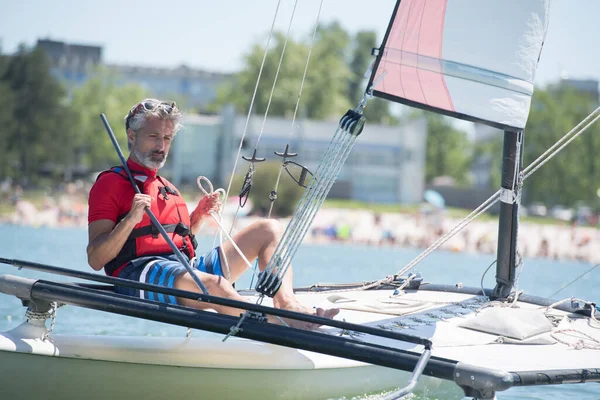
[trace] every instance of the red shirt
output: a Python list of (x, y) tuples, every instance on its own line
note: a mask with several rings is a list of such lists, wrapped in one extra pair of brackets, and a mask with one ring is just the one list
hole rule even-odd
[[(127, 214), (130, 210), (135, 193), (130, 181), (115, 173), (104, 173), (98, 179), (91, 188), (88, 201), (89, 208), (88, 213), (88, 224), (96, 221), (105, 219), (113, 221), (116, 225), (118, 217)], [(140, 172), (152, 177), (156, 177), (156, 170), (152, 170), (138, 164), (128, 158), (127, 165), (134, 176), (136, 172)]]

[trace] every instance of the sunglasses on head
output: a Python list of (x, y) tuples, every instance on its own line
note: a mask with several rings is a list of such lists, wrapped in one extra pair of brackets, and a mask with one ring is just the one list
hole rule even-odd
[(176, 106), (175, 102), (170, 103), (166, 102), (144, 101), (139, 103), (130, 110), (126, 119), (126, 129), (129, 129), (129, 122), (134, 116), (143, 111), (151, 111), (157, 108), (161, 108), (167, 113), (171, 113)]

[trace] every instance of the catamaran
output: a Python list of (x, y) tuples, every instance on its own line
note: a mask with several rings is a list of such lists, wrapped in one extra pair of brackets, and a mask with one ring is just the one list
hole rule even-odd
[[(26, 322), (0, 335), (0, 397), (14, 399), (46, 398), (77, 399), (85, 395), (88, 399), (126, 398), (130, 399), (207, 397), (223, 399), (321, 399), (379, 392), (381, 398), (396, 399), (417, 389), (436, 396), (494, 399), (497, 393), (518, 386), (551, 385), (600, 381), (600, 322), (594, 301), (568, 298), (558, 302), (525, 294), (514, 285), (523, 261), (518, 252), (518, 212), (523, 182), (539, 167), (540, 158), (527, 168), (522, 168), (523, 138), (533, 92), (534, 75), (547, 29), (549, 0), (507, 0), (500, 2), (478, 2), (398, 0), (381, 46), (374, 50), (375, 60), (364, 97), (356, 108), (344, 115), (318, 168), (313, 172), (289, 160), (291, 153), (281, 152), (282, 168), (300, 167), (295, 180), (306, 188), (271, 262), (258, 277), (254, 290), (240, 292), (249, 300), (248, 304), (215, 297), (204, 291), (193, 293), (20, 260), (0, 258), (0, 263), (92, 281), (88, 284), (63, 283), (8, 274), (0, 276), (0, 292), (21, 299), (26, 307)], [(504, 131), (502, 184), (497, 193), (402, 270), (374, 282), (318, 284), (296, 290), (302, 304), (342, 309), (333, 320), (273, 308), (271, 300), (309, 228), (366, 122), (362, 112), (371, 95), (423, 109), (500, 128)], [(500, 204), (496, 286), (490, 289), (428, 283), (409, 271), (434, 249), (499, 200)], [(57, 306), (66, 304), (218, 333), (220, 337), (125, 337), (55, 334), (51, 332)], [(243, 308), (247, 312), (236, 317), (119, 295), (112, 290), (116, 284), (205, 302)], [(322, 325), (316, 330), (302, 330), (266, 322), (265, 314)], [(599, 108), (564, 137), (579, 135), (600, 117)], [(250, 189), (254, 163), (259, 161), (253, 154), (242, 194)], [(111, 129), (104, 118), (106, 129), (123, 159)], [(541, 157), (553, 156), (555, 146)]]

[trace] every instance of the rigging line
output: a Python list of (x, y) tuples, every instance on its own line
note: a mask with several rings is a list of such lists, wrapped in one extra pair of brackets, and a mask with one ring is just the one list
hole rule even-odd
[(281, 54), (275, 76), (271, 90), (266, 109), (264, 115), (262, 125), (255, 146), (255, 150), (259, 149), (257, 148), (263, 133), (266, 121), (272, 100), (274, 92), (277, 82), (282, 63), (291, 32), (291, 29), (298, 2), (298, 0), (295, 0), (294, 7), (290, 19), (287, 32), (286, 37)]
[[(566, 134), (556, 143), (534, 161), (523, 171), (525, 175), (524, 180), (532, 174), (549, 160), (552, 158), (573, 140), (586, 130), (600, 118), (600, 107), (598, 107), (576, 126)], [(576, 130), (596, 114), (598, 114), (595, 118), (579, 131), (577, 133), (573, 134)], [(561, 147), (557, 147), (572, 134), (574, 135), (565, 143)]]
[(425, 258), (432, 252), (461, 230), (473, 220), (493, 206), (498, 200), (500, 196), (500, 189), (498, 191), (461, 221), (451, 230), (438, 239), (434, 243), (396, 274), (401, 276)]
[[(342, 122), (336, 132), (335, 136), (342, 137), (342, 146), (332, 146), (333, 140), (330, 144), (331, 153), (327, 151), (319, 165), (317, 172), (311, 180), (290, 221), (283, 236), (265, 270), (269, 272), (277, 269), (280, 279), (285, 274), (294, 255), (313, 221), (317, 211), (321, 206), (335, 179), (343, 165), (353, 146), (357, 136), (352, 134), (345, 130)], [(325, 166), (322, 179), (319, 171)], [(339, 132), (347, 133), (345, 135), (338, 136)]]
[[(223, 210), (227, 202), (235, 173), (240, 156), (243, 144), (243, 141), (246, 135), (256, 96), (258, 89), (270, 43), (273, 33), (275, 24), (281, 3), (281, 0), (279, 0), (276, 9), (267, 41), (264, 50), (263, 57), (259, 71), (259, 72), (250, 104), (242, 135), (236, 156), (232, 172), (226, 192), (222, 210)], [(239, 205), (238, 210), (239, 212)]]
[(323, 0), (321, 0), (313, 32), (305, 66), (302, 79), (298, 96), (292, 120), (292, 127), (289, 138), (292, 138), (293, 130), (301, 97), (310, 60), (315, 39), (319, 24), (321, 12), (322, 10)]
[(495, 264), (496, 264), (497, 260), (494, 260), (486, 269), (482, 275), (480, 283), (481, 288), (482, 292), (482, 296), (483, 296), (487, 297), (485, 293), (484, 284), (484, 280), (485, 276), (491, 267)]
[(596, 268), (600, 266), (600, 263), (593, 266), (593, 267), (589, 269), (567, 284), (562, 287), (558, 290), (552, 294), (548, 296), (548, 298), (552, 298), (553, 297), (569, 286), (574, 283), (581, 278), (589, 273)]
[(285, 157), (284, 157), (278, 172), (278, 174), (272, 194), (274, 194), (274, 198), (270, 201), (269, 210), (267, 216), (268, 219), (271, 218), (272, 212), (274, 205), (274, 203), (277, 197), (277, 192), (281, 177), (283, 170), (283, 166), (285, 161)]
[[(255, 144), (255, 155), (259, 143), (263, 133), (266, 120), (276, 85), (278, 77), (289, 38), (294, 17), (297, 6), (298, 0), (295, 0), (294, 8), (289, 23), (286, 37), (282, 51), (269, 98), (265, 112), (260, 132)], [(239, 157), (248, 122), (251, 114), (249, 112), (243, 137), (239, 147), (233, 171), (228, 188), (227, 195), (229, 192)], [(242, 205), (238, 204), (235, 215), (230, 228), (229, 233), (232, 234), (241, 206)], [(266, 50), (261, 67), (261, 73), (266, 57)], [(258, 86), (258, 80), (254, 92), (255, 96)], [(253, 168), (253, 161), (250, 167)], [(254, 101), (254, 95), (252, 100)], [(269, 41), (271, 36), (270, 34)], [(279, 2), (278, 7), (279, 9)]]
[[(586, 130), (600, 118), (600, 107), (598, 107), (570, 131), (566, 134), (556, 143), (527, 167), (522, 171), (523, 175), (522, 182), (530, 176), (565, 147), (573, 140)], [(445, 234), (436, 241), (408, 264), (400, 271), (396, 275), (400, 276), (408, 271), (425, 258), (432, 252), (461, 230), (469, 223), (481, 214), (486, 211), (499, 200), (501, 191), (499, 190), (489, 198), (479, 207), (457, 224), (452, 230)], [(587, 121), (595, 115), (597, 113), (599, 114), (580, 130), (574, 134), (573, 133)], [(570, 135), (574, 136), (553, 152), (551, 151), (567, 139)], [(551, 156), (536, 166), (542, 158), (552, 152)], [(477, 212), (485, 205), (491, 202), (483, 211)], [(411, 276), (405, 282), (406, 286), (411, 279)], [(387, 281), (389, 279), (384, 277), (381, 282)]]
[[(315, 24), (308, 52), (304, 70), (299, 91), (298, 96), (293, 115), (290, 132), (288, 139), (288, 144), (289, 144), (293, 135), (294, 130), (295, 122), (297, 115), (305, 81), (314, 43), (319, 24), (322, 7), (324, 0), (321, 0)], [(277, 192), (283, 169), (283, 163), (285, 162), (285, 158), (283, 158), (275, 185), (274, 189), (275, 193)], [(267, 218), (271, 218), (272, 210), (274, 205), (274, 201), (271, 201)]]

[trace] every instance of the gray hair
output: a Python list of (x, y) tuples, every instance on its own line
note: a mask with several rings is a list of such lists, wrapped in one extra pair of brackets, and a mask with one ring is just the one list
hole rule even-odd
[[(130, 128), (137, 132), (143, 127), (148, 118), (157, 118), (163, 120), (170, 120), (175, 122), (175, 134), (182, 126), (179, 121), (182, 116), (180, 109), (176, 106), (174, 102), (167, 102), (152, 98), (147, 98), (137, 103), (136, 103), (125, 117), (126, 128)], [(148, 103), (154, 106), (150, 111), (142, 104), (146, 104)], [(132, 117), (131, 114), (141, 105), (142, 109), (137, 111)]]
[[(125, 117), (126, 130), (128, 127), (137, 133), (145, 124), (148, 118), (157, 118), (161, 120), (174, 121), (174, 135), (182, 128), (182, 124), (179, 121), (182, 116), (180, 109), (175, 104), (175, 102), (169, 103), (153, 98), (147, 98), (135, 104)], [(148, 110), (145, 105), (147, 103), (151, 104), (155, 107), (149, 110)], [(139, 106), (141, 109), (136, 112)], [(130, 145), (128, 142), (128, 147), (130, 150)]]

